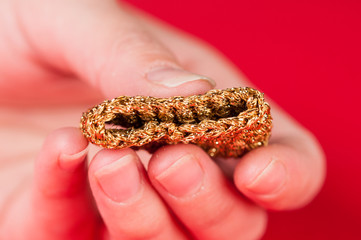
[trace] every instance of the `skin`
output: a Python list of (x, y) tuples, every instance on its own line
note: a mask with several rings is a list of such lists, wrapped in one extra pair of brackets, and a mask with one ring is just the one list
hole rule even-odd
[(252, 85), (227, 59), (210, 46), (155, 19), (126, 5), (110, 1), (80, 0), (76, 1), (52, 0), (1, 0), (0, 5), (0, 105), (1, 109), (0, 130), (3, 136), (0, 140), (0, 145), (4, 147), (0, 154), (0, 238), (15, 239), (70, 239), (187, 239), (191, 238), (208, 239), (259, 239), (265, 230), (267, 221), (265, 209), (278, 210), (296, 209), (309, 203), (321, 188), (325, 175), (325, 159), (319, 144), (312, 135), (271, 101), (274, 128), (269, 146), (260, 148), (247, 154), (240, 159), (213, 160), (198, 147), (190, 145), (176, 145), (162, 148), (152, 155), (127, 149), (121, 150), (100, 150), (89, 146), (77, 127), (68, 127), (52, 131), (62, 126), (77, 126), (80, 113), (105, 98), (109, 99), (121, 95), (148, 95), (162, 97), (203, 93), (213, 87), (209, 82), (201, 78), (171, 87), (149, 80), (150, 74), (158, 69), (165, 71), (169, 68), (183, 69), (215, 79), (216, 88)]

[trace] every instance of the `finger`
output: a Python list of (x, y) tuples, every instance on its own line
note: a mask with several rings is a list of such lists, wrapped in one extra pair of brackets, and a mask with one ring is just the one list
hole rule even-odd
[(96, 212), (92, 204), (91, 196), (88, 191), (87, 182), (86, 166), (87, 142), (77, 128), (64, 128), (56, 131), (47, 138), (38, 158), (35, 164), (35, 178), (34, 191), (33, 195), (35, 212), (38, 216), (38, 223), (44, 232), (44, 236), (48, 236), (52, 239), (89, 239), (89, 237), (95, 235), (96, 229), (95, 225), (97, 220)]
[(157, 151), (153, 156), (150, 162), (148, 172), (151, 181), (157, 190), (183, 224), (188, 228), (197, 239), (256, 239), (260, 237), (264, 230), (266, 222), (266, 216), (263, 210), (242, 198), (228, 181), (216, 164), (210, 158), (207, 154), (197, 147), (192, 145), (178, 145), (165, 147)]
[(306, 134), (301, 132), (296, 138), (291, 135), (283, 138), (274, 139), (269, 146), (254, 150), (243, 157), (236, 168), (234, 175), (234, 180), (237, 188), (254, 201), (266, 208), (277, 210), (292, 209), (302, 207), (311, 201), (319, 191), (324, 181), (325, 175), (325, 162), (324, 157), (317, 142), (310, 136), (304, 135)]
[(89, 179), (92, 191), (99, 209), (109, 233), (111, 239), (185, 239), (185, 236), (175, 223), (164, 204), (155, 191), (150, 186), (141, 163), (134, 151), (130, 149), (124, 150), (102, 150), (95, 156), (91, 163), (89, 171)]
[(97, 230), (95, 226), (97, 219), (87, 188), (86, 165), (86, 156), (87, 142), (77, 128), (64, 128), (56, 131), (48, 136), (35, 163), (34, 182), (32, 188), (21, 189), (23, 193), (17, 195), (11, 205), (5, 225), (8, 233), (5, 239), (27, 239), (31, 236), (32, 239), (88, 239), (95, 235)]
[[(51, 2), (44, 0), (38, 0), (39, 4), (29, 3), (25, 1), (17, 6), (20, 18), (32, 47), (32, 51), (45, 62), (55, 68), (65, 73), (75, 74), (98, 87), (109, 97), (114, 97), (120, 94), (126, 94), (130, 95), (139, 94), (158, 96), (188, 95), (206, 91), (214, 85), (213, 81), (205, 77), (185, 71), (172, 53), (159, 42), (130, 15), (124, 11), (117, 1), (99, 1), (95, 0), (69, 1), (56, 0)], [(54, 12), (58, 16), (54, 19)]]

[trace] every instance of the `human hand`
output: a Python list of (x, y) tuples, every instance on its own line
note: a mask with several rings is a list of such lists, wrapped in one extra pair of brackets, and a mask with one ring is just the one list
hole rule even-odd
[[(266, 224), (266, 215), (263, 208), (276, 210), (293, 209), (308, 203), (318, 191), (324, 179), (324, 160), (321, 149), (310, 133), (300, 126), (271, 102), (274, 128), (269, 146), (256, 149), (240, 159), (216, 160), (221, 166), (234, 164), (227, 168), (232, 180), (227, 177), (216, 163), (199, 148), (191, 145), (178, 145), (164, 147), (152, 155), (146, 172), (137, 153), (130, 149), (112, 151), (103, 149), (93, 158), (87, 173), (85, 160), (87, 143), (77, 129), (67, 128), (56, 131), (47, 138), (36, 160), (33, 180), (24, 182), (8, 199), (0, 224), (0, 236), (9, 239), (70, 239), (140, 239), (186, 239), (192, 236), (201, 239), (255, 239), (261, 236)], [(54, 119), (49, 129), (69, 122), (68, 117), (85, 110), (84, 105), (92, 106), (101, 97), (99, 93), (88, 90), (86, 84), (94, 85), (107, 98), (123, 95), (147, 95), (164, 97), (202, 93), (210, 89), (213, 83), (202, 77), (182, 70), (203, 74), (217, 80), (217, 88), (251, 85), (240, 73), (217, 52), (203, 43), (167, 26), (125, 5), (119, 7), (113, 1), (82, 1), (8, 0), (0, 3), (2, 21), (1, 32), (4, 36), (0, 46), (1, 62), (0, 94), (2, 102), (10, 101), (28, 102), (26, 98), (36, 99), (45, 106), (43, 110), (45, 114), (55, 108), (53, 102), (62, 103), (62, 111), (52, 111)], [(31, 116), (23, 116), (19, 113), (17, 127), (36, 129), (34, 125), (23, 126)], [(17, 149), (13, 146), (0, 154), (9, 156)], [(27, 107), (37, 109), (34, 105), (28, 103)], [(20, 145), (27, 146), (35, 143), (28, 142)], [(16, 160), (25, 156), (19, 153)], [(88, 191), (87, 176), (91, 185)], [(42, 119), (32, 119), (36, 124)], [(82, 79), (83, 83), (72, 79)], [(243, 197), (251, 199), (254, 204)]]

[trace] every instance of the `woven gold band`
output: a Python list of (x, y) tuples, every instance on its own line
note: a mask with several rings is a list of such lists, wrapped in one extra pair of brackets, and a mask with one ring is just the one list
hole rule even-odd
[(83, 113), (81, 120), (81, 129), (86, 138), (92, 143), (106, 148), (117, 149), (131, 147), (136, 149), (144, 148), (152, 152), (162, 145), (181, 143), (193, 143), (203, 148), (210, 156), (237, 157), (253, 149), (267, 144), (272, 126), (272, 119), (269, 106), (264, 100), (263, 93), (251, 88), (233, 88), (222, 90), (212, 90), (203, 95), (197, 95), (186, 97), (159, 98), (139, 96), (133, 97), (121, 96), (111, 100), (107, 100)]

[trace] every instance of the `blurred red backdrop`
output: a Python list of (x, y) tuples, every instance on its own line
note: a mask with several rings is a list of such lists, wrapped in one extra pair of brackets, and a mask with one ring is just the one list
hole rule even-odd
[(127, 0), (132, 4), (168, 22), (201, 38), (215, 46), (233, 61), (252, 81), (318, 137), (327, 155), (328, 165), (328, 174), (325, 186), (317, 198), (307, 207), (295, 211), (270, 213), (269, 226), (264, 238), (276, 240), (288, 239), (361, 239), (361, 159), (359, 155), (361, 128), (360, 92), (361, 86), (361, 0), (315, 0), (293, 1), (284, 0), (264, 1), (216, 0), (212, 1), (200, 0), (172, 0)]

